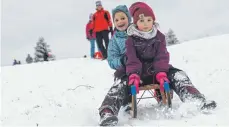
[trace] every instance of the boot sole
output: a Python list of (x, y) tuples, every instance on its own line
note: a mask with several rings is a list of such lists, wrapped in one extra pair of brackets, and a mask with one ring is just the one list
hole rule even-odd
[(113, 117), (109, 117), (102, 122), (101, 121), (100, 126), (113, 126), (117, 125), (118, 121), (118, 118), (115, 116), (111, 116)]
[(201, 110), (211, 110), (216, 108), (217, 106), (216, 102), (212, 102), (214, 103), (211, 103), (202, 107)]

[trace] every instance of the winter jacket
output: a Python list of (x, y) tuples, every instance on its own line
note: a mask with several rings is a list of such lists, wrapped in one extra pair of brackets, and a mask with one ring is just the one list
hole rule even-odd
[(125, 55), (126, 48), (125, 47), (125, 41), (126, 41), (128, 36), (126, 32), (127, 31), (120, 31), (116, 30), (113, 36), (110, 40), (108, 47), (108, 58), (107, 58), (109, 65), (111, 68), (116, 70), (123, 65), (121, 63), (121, 57), (122, 59), (123, 55)]
[(106, 30), (109, 30), (109, 27), (112, 27), (112, 24), (110, 14), (109, 12), (103, 9), (101, 10), (97, 10), (97, 11), (93, 16), (93, 26), (92, 24), (94, 32), (98, 32)]
[[(125, 64), (125, 57), (124, 57), (126, 49), (125, 46), (125, 41), (126, 41), (128, 36), (126, 32), (127, 31), (120, 31), (115, 28), (114, 29), (114, 33), (111, 39), (110, 40), (108, 47), (108, 60), (107, 58), (110, 67), (113, 69), (117, 70), (118, 69), (123, 68), (123, 64)], [(120, 5), (118, 6), (112, 10), (112, 14), (113, 20), (116, 13), (121, 11), (121, 12), (125, 13), (128, 18), (128, 22), (130, 25), (131, 19), (131, 18), (130, 14), (126, 5)]]
[[(95, 32), (93, 32), (93, 26), (91, 25), (93, 25), (92, 21), (89, 21), (86, 26), (86, 35), (87, 39), (91, 39), (89, 40), (94, 39), (96, 38)], [(92, 31), (92, 35), (91, 37), (90, 31)]]
[(129, 36), (126, 42), (126, 54), (127, 58), (126, 67), (126, 71), (127, 75), (134, 73), (138, 74), (142, 77), (143, 76), (147, 76), (155, 74), (159, 72), (168, 72), (168, 70), (171, 65), (169, 65), (169, 52), (168, 52), (166, 47), (165, 36), (158, 30), (154, 27), (154, 29), (150, 32), (144, 32), (138, 31), (134, 25), (131, 25), (128, 29), (127, 31)]

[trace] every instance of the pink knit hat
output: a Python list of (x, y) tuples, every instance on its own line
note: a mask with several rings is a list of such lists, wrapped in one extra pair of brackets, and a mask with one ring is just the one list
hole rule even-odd
[(155, 18), (156, 19), (153, 11), (146, 3), (142, 2), (137, 2), (133, 4), (132, 4), (129, 9), (130, 12), (132, 17), (133, 17), (134, 23), (135, 25), (139, 19), (140, 19), (141, 15), (147, 16), (151, 16), (155, 22)]

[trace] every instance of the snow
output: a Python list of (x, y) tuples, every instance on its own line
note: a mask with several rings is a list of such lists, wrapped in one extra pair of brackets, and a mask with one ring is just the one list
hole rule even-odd
[[(113, 70), (109, 68), (107, 61), (94, 60), (87, 58), (75, 58), (63, 60), (14, 66), (1, 67), (1, 78), (2, 98), (1, 124), (7, 126), (37, 126), (41, 127), (48, 126), (97, 126), (99, 121), (98, 110), (106, 94), (113, 83)], [(121, 109), (119, 115), (119, 126), (207, 126), (229, 126), (228, 117), (229, 119), (229, 104), (228, 100), (229, 96), (228, 92), (229, 88), (229, 58), (229, 52), (227, 49), (229, 46), (229, 34), (225, 35), (215, 36), (187, 42), (169, 47), (168, 49), (171, 55), (171, 64), (185, 71), (189, 76), (195, 86), (205, 95), (207, 99), (217, 101), (218, 107), (214, 110), (206, 113), (202, 113), (198, 111), (192, 102), (188, 103), (182, 103), (176, 95), (174, 95), (173, 104), (173, 109), (171, 114), (164, 114), (156, 104), (156, 100), (145, 100), (140, 102), (138, 109), (138, 119), (133, 119)]]

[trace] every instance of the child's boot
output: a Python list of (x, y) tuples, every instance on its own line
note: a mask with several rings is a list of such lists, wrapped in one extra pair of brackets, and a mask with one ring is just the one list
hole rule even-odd
[(216, 102), (214, 100), (210, 100), (208, 101), (204, 101), (202, 104), (200, 109), (203, 110), (207, 109), (207, 110), (211, 109), (215, 109), (217, 106)]
[(105, 108), (107, 109), (103, 109), (100, 113), (100, 126), (113, 126), (117, 125), (118, 121), (118, 119), (116, 115), (115, 116), (111, 109)]
[(211, 109), (215, 109), (217, 106), (216, 102), (213, 100), (206, 100), (204, 96), (205, 95), (200, 94), (196, 94), (198, 95), (194, 96), (194, 99), (200, 100), (201, 104), (200, 105), (200, 109), (203, 110), (208, 109), (206, 110)]

